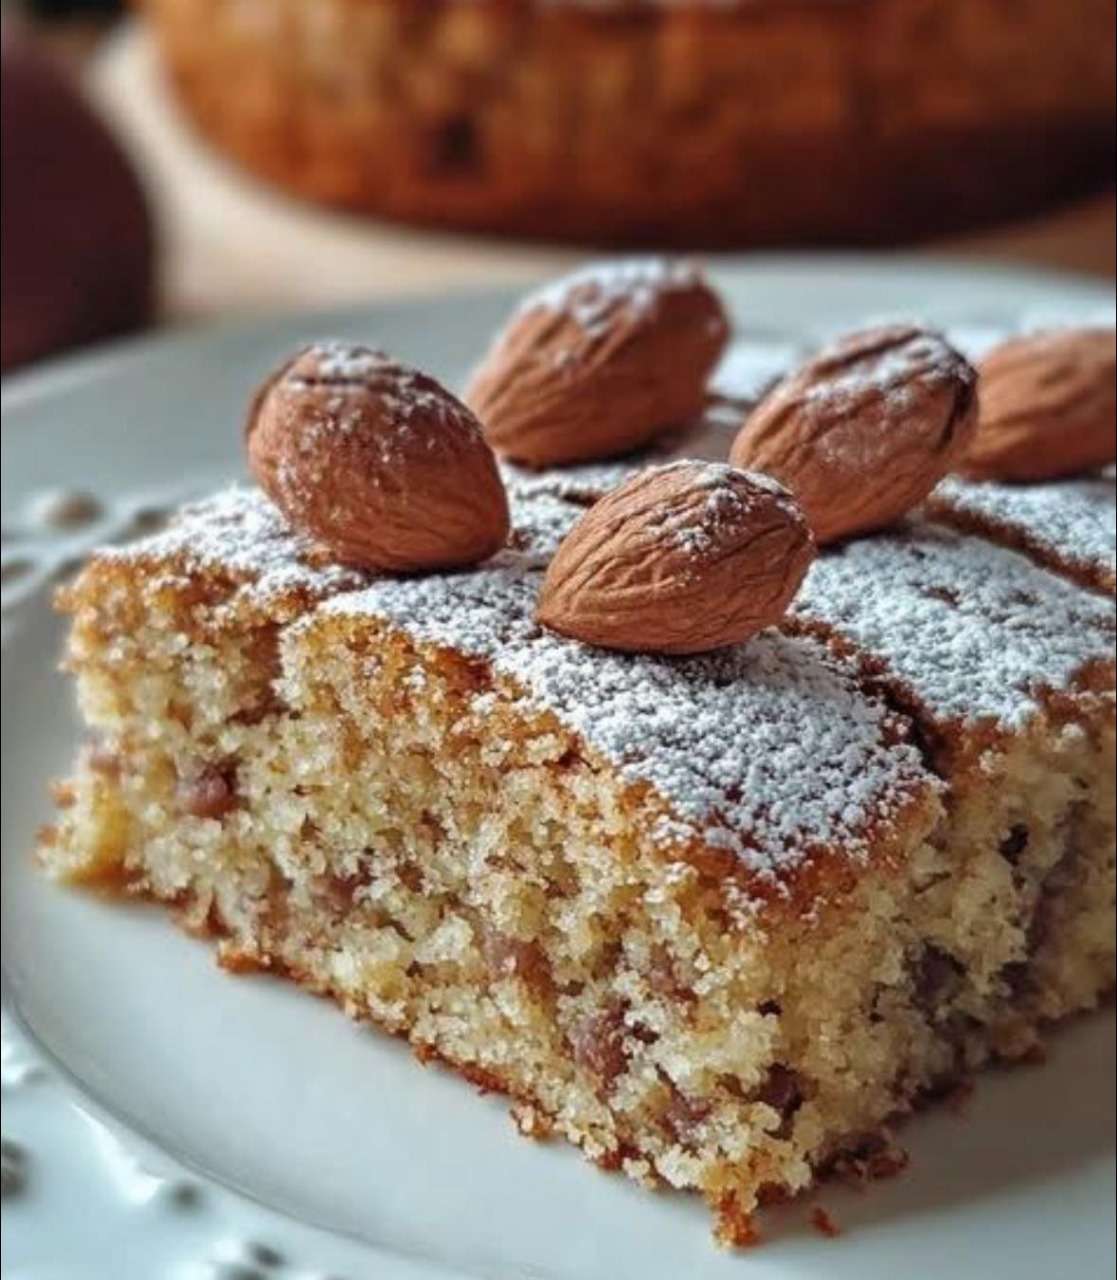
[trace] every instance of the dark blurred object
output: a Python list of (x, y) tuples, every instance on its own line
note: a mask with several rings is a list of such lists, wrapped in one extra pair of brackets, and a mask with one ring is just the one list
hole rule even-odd
[(0, 202), (3, 266), (0, 325), (0, 365), (4, 370), (62, 349), (138, 328), (149, 320), (153, 311), (154, 253), (152, 225), (143, 192), (118, 146), (75, 88), (26, 33), (5, 22), (1, 39), (2, 192)]
[(46, 19), (62, 17), (80, 17), (110, 15), (122, 12), (124, 8), (124, 0), (25, 0), (24, 8), (31, 13)]

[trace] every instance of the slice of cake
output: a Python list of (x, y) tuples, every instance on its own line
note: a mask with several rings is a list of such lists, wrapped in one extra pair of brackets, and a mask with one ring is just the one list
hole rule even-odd
[[(70, 652), (86, 719), (100, 737), (61, 796), (67, 807), (42, 853), (49, 868), (72, 879), (116, 882), (170, 903), (188, 927), (215, 934), (227, 966), (265, 966), (327, 993), (483, 1084), (512, 1094), (524, 1129), (564, 1133), (597, 1161), (705, 1194), (727, 1239), (745, 1239), (757, 1199), (806, 1187), (819, 1167), (866, 1148), (889, 1118), (992, 1054), (1029, 1050), (1041, 1019), (1090, 1005), (1112, 981), (1112, 715), (1098, 689), (1110, 686), (1108, 608), (1008, 553), (968, 539), (907, 536), (863, 544), (910, 579), (859, 607), (851, 584), (886, 567), (821, 558), (809, 581), (802, 616), (826, 641), (774, 631), (729, 652), (684, 660), (607, 654), (541, 632), (531, 617), (544, 562), (583, 508), (546, 494), (513, 499), (514, 548), (475, 573), (364, 581), (315, 561), (315, 547), (290, 533), (260, 494), (231, 493), (186, 513), (169, 534), (95, 558), (62, 602), (76, 617)], [(943, 595), (975, 585), (1033, 594), (1026, 627), (976, 598), (961, 616)], [(844, 578), (823, 610), (814, 607), (835, 574)]]
[[(67, 658), (93, 738), (58, 795), (61, 819), (42, 839), (42, 861), (60, 879), (119, 887), (168, 903), (187, 928), (214, 936), (226, 967), (267, 969), (327, 994), (482, 1086), (508, 1094), (525, 1133), (561, 1133), (603, 1166), (703, 1194), (724, 1241), (750, 1241), (757, 1205), (801, 1190), (834, 1164), (886, 1173), (901, 1162), (886, 1125), (987, 1060), (1034, 1054), (1044, 1022), (1093, 1005), (1114, 982), (1114, 604), (992, 540), (909, 515), (964, 450), (976, 427), (973, 369), (937, 335), (898, 326), (854, 335), (786, 386), (780, 406), (792, 438), (764, 435), (776, 463), (814, 467), (809, 508), (770, 478), (721, 465), (663, 460), (731, 437), (721, 400), (692, 432), (659, 437), (640, 460), (498, 475), (478, 422), (438, 385), (371, 351), (310, 347), (282, 368), (253, 402), (248, 455), (264, 491), (235, 490), (184, 511), (170, 530), (131, 547), (98, 552), (60, 599), (74, 620)], [(653, 427), (641, 370), (681, 320), (658, 291), (687, 290), (687, 306), (714, 318), (672, 394), (680, 404), (699, 402), (720, 322), (693, 272), (640, 271), (632, 299), (579, 275), (575, 308), (517, 313), (507, 360), (487, 364), (483, 384), (513, 458), (577, 453), (541, 406), (577, 389), (566, 417), (590, 424), (586, 460)], [(816, 554), (803, 510), (823, 512), (829, 543)]]

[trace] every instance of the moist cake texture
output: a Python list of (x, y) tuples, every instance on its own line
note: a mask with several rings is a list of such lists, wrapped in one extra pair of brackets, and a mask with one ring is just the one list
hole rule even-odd
[(524, 1132), (563, 1134), (596, 1161), (644, 1181), (700, 1191), (725, 1241), (748, 1241), (757, 1204), (801, 1190), (829, 1166), (896, 1168), (887, 1123), (988, 1060), (1034, 1054), (1044, 1022), (1094, 1005), (1114, 981), (1113, 604), (1011, 549), (926, 519), (821, 554), (788, 621), (739, 647), (689, 659), (607, 653), (543, 632), (532, 619), (538, 584), (557, 543), (616, 473), (601, 466), (524, 478), (507, 471), (514, 531), (506, 550), (475, 570), (399, 580), (332, 567), (253, 490), (234, 490), (186, 511), (166, 534), (95, 555), (61, 601), (74, 618), (68, 661), (92, 732), (40, 853), (50, 872), (73, 881), (114, 885), (167, 902), (187, 927), (216, 936), (222, 964), (273, 970), (330, 995), (486, 1088), (507, 1091)]

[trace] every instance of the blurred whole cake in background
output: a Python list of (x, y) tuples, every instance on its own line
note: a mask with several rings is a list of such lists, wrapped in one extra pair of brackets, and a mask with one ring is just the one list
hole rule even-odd
[(1023, 214), (1107, 184), (1113, 174), (1114, 5), (1107, 0), (617, 0), (144, 0), (178, 97), (206, 136), (254, 171), (311, 199), (409, 221), (550, 238), (725, 245), (785, 242), (875, 242), (952, 231)]

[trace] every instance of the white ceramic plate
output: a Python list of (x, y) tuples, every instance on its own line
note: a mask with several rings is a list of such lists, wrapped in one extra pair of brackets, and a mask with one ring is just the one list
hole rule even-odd
[[(914, 1159), (907, 1175), (861, 1196), (827, 1186), (818, 1198), (846, 1228), (837, 1241), (813, 1233), (803, 1203), (769, 1217), (770, 1244), (741, 1256), (713, 1249), (703, 1206), (682, 1195), (653, 1195), (595, 1171), (570, 1149), (520, 1140), (500, 1105), (437, 1069), (420, 1069), (398, 1042), (350, 1024), (330, 1006), (275, 980), (223, 975), (206, 947), (179, 934), (157, 909), (124, 906), (48, 885), (29, 861), (36, 826), (50, 817), (46, 782), (65, 770), (78, 733), (69, 690), (53, 668), (63, 635), (47, 604), (49, 582), (93, 541), (125, 536), (150, 507), (240, 473), (240, 420), (246, 393), (272, 361), (301, 338), (324, 333), (370, 339), (456, 382), (511, 299), (487, 296), (278, 319), (124, 344), (10, 381), (3, 402), (4, 617), (3, 688), (4, 1277), (201, 1277), (407, 1280), (449, 1276), (520, 1280), (634, 1280), (748, 1276), (808, 1280), (901, 1276), (1009, 1278), (1112, 1275), (1114, 1263), (1114, 1024), (1111, 1010), (1061, 1031), (1048, 1066), (989, 1075), (962, 1117), (940, 1110), (917, 1118), (905, 1131)], [(776, 345), (882, 314), (910, 313), (949, 325), (973, 346), (1029, 317), (1113, 314), (1112, 293), (1081, 282), (901, 261), (768, 258), (721, 274), (741, 327)], [(44, 492), (79, 489), (96, 496), (103, 512), (63, 531)]]

